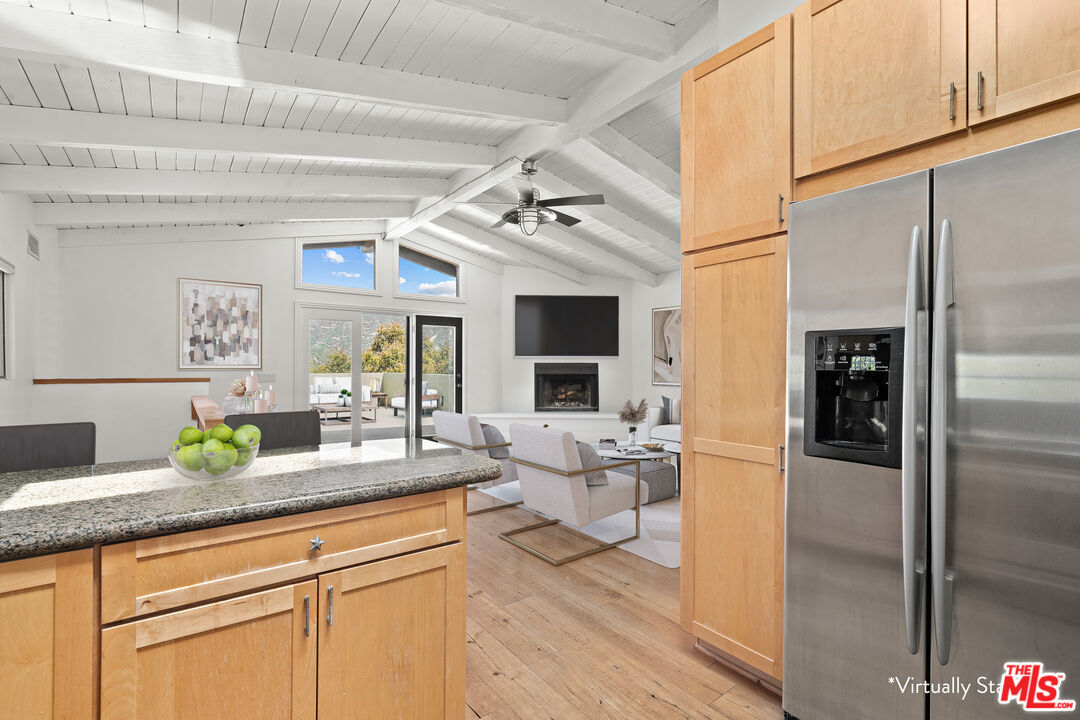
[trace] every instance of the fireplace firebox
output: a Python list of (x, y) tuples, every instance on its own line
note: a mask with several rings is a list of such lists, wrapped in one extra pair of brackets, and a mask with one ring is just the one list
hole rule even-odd
[(534, 367), (535, 387), (534, 395), (536, 411), (564, 411), (599, 412), (598, 387), (598, 363), (536, 363)]

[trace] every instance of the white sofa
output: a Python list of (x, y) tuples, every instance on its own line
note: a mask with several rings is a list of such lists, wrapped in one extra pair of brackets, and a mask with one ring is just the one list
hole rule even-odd
[(648, 410), (645, 432), (650, 441), (659, 442), (677, 445), (681, 443), (681, 423), (661, 423), (661, 417), (663, 413), (662, 407), (650, 407)]
[[(342, 390), (352, 391), (350, 378), (319, 378), (315, 384), (309, 386), (309, 403), (313, 405), (318, 404), (328, 404), (337, 403)], [(368, 404), (372, 398), (372, 389), (364, 384), (361, 388), (361, 401)], [(347, 404), (351, 405), (351, 400)]]

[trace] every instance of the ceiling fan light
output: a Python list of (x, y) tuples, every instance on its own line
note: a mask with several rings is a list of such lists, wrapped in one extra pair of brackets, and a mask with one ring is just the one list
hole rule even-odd
[(530, 208), (521, 208), (518, 213), (519, 227), (524, 235), (529, 236), (534, 235), (538, 228), (540, 223), (540, 219), (539, 214), (534, 211)]

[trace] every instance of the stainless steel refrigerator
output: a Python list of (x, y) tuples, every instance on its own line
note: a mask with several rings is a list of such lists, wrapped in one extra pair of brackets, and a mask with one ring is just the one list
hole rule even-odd
[(1019, 703), (1000, 704), (996, 693), (983, 691), (980, 678), (999, 684), (1008, 661), (1042, 661), (1046, 672), (1065, 673), (1059, 697), (1080, 700), (1080, 130), (793, 205), (790, 214), (786, 525), (783, 708), (797, 720), (987, 720), (1027, 716)]

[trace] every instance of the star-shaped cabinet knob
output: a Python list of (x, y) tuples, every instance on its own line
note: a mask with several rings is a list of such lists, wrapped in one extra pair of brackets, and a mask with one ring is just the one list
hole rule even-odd
[(316, 537), (312, 539), (308, 539), (311, 544), (309, 551), (311, 552), (319, 552), (326, 541), (322, 540), (318, 534)]

